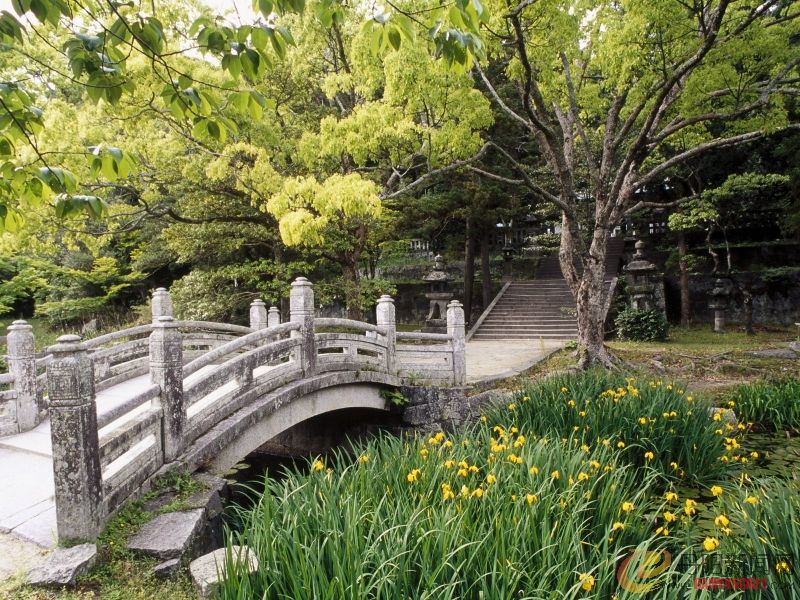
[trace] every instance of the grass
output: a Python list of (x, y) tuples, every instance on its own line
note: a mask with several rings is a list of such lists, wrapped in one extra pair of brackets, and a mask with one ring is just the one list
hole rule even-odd
[(578, 374), (562, 374), (527, 386), (512, 396), (512, 400), (501, 414), (490, 415), (489, 419), (510, 418), (518, 427), (538, 436), (553, 438), (574, 437), (585, 449), (602, 444), (618, 449), (623, 461), (637, 467), (647, 467), (657, 472), (662, 486), (669, 484), (708, 485), (728, 477), (732, 466), (740, 460), (733, 442), (743, 432), (732, 426), (710, 419), (706, 408), (697, 404), (692, 394), (686, 393), (682, 387), (657, 378), (639, 379), (601, 370), (593, 370)]
[(746, 335), (743, 330), (739, 330), (732, 327), (724, 333), (715, 333), (710, 325), (696, 325), (698, 326), (682, 327), (674, 326), (670, 328), (668, 340), (661, 342), (629, 342), (611, 341), (607, 344), (613, 349), (621, 351), (665, 352), (673, 352), (677, 351), (695, 354), (716, 354), (725, 350), (742, 351), (752, 351), (798, 339), (795, 328), (782, 327), (760, 330), (753, 336)]
[(793, 378), (783, 378), (777, 380), (758, 382), (736, 387), (729, 395), (730, 400), (735, 402), (736, 410), (741, 419), (756, 423), (762, 428), (770, 431), (781, 430), (800, 431), (800, 380)]
[[(713, 553), (731, 558), (747, 540), (747, 528), (761, 521), (746, 521), (750, 494), (742, 485), (765, 487), (748, 480), (745, 471), (757, 462), (740, 446), (741, 430), (715, 420), (678, 387), (662, 381), (638, 381), (599, 371), (550, 378), (519, 391), (510, 402), (493, 408), (476, 424), (452, 435), (441, 432), (406, 439), (385, 436), (357, 445), (353, 456), (338, 452), (326, 463), (317, 459), (305, 469), (289, 469), (282, 480), (267, 479), (252, 508), (238, 508), (236, 517), (243, 527), (230, 535), (230, 543), (249, 545), (257, 554), (262, 568), (252, 577), (238, 572), (222, 591), (223, 600), (254, 598), (583, 598), (638, 598), (642, 594), (623, 587), (617, 578), (621, 560), (635, 551), (670, 552), (674, 565), (663, 572), (670, 584), (651, 590), (647, 598), (674, 598), (676, 587), (691, 586), (693, 576), (720, 575), (685, 566), (686, 556)], [(773, 552), (792, 550), (775, 530), (796, 531), (797, 514), (783, 507), (760, 530)], [(721, 544), (709, 551), (702, 546), (709, 536)], [(694, 598), (719, 597), (719, 592), (697, 592)]]
[(632, 467), (621, 464), (613, 451), (602, 447), (587, 454), (570, 441), (527, 440), (521, 431), (505, 433), (519, 462), (510, 460), (511, 454), (491, 452), (493, 431), (483, 424), (451, 436), (441, 434), (406, 440), (385, 436), (363, 444), (355, 461), (338, 452), (331, 463), (314, 462), (306, 472), (290, 471), (284, 480), (266, 480), (266, 490), (254, 507), (239, 516), (246, 526), (231, 541), (249, 545), (257, 553), (261, 567), (253, 577), (235, 576), (223, 588), (221, 598), (437, 598), (494, 598), (544, 597), (558, 589), (566, 597), (608, 597), (615, 586), (615, 558), (642, 539), (658, 543), (645, 516), (647, 490)]

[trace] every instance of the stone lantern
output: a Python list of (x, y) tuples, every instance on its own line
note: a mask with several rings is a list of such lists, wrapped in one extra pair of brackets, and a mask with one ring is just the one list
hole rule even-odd
[(724, 279), (718, 278), (715, 282), (715, 287), (711, 290), (709, 294), (711, 298), (709, 302), (709, 308), (714, 311), (714, 331), (720, 333), (725, 332), (726, 320), (726, 310), (728, 306), (731, 294), (731, 289)]
[(429, 301), (429, 311), (423, 329), (424, 332), (436, 333), (447, 333), (447, 323), (446, 319), (447, 309), (447, 305), (454, 295), (449, 289), (448, 283), (451, 278), (445, 270), (444, 260), (441, 255), (437, 255), (434, 259), (434, 264), (433, 269), (422, 279), (430, 283), (430, 291), (424, 295)]
[(642, 240), (638, 240), (635, 245), (636, 250), (632, 261), (624, 268), (629, 278), (627, 284), (627, 288), (631, 296), (631, 307), (636, 310), (648, 310), (654, 308), (655, 278), (657, 267), (651, 262), (645, 259), (643, 251), (646, 245)]

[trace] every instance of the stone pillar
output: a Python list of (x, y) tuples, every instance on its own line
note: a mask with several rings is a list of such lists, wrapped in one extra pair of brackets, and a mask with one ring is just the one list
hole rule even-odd
[(387, 350), (386, 363), (388, 374), (396, 374), (396, 314), (394, 301), (390, 295), (382, 295), (378, 301), (376, 309), (376, 324), (387, 329), (386, 340)]
[(95, 398), (93, 364), (85, 346), (77, 335), (66, 335), (59, 338), (57, 344), (50, 349), (54, 357), (47, 368), (47, 382), (49, 402), (57, 526), (59, 541), (78, 540), (94, 540), (100, 531), (104, 517), (102, 483)]
[(175, 459), (183, 449), (183, 435), (186, 423), (186, 413), (183, 403), (182, 336), (177, 324), (173, 320), (171, 316), (161, 316), (153, 325), (153, 330), (149, 338), (150, 361), (150, 374), (151, 382), (159, 385), (161, 389), (158, 397), (153, 400), (153, 404), (163, 409), (162, 445), (165, 463)]
[(448, 334), (452, 336), (453, 358), (454, 385), (464, 385), (466, 382), (466, 369), (465, 340), (466, 335), (465, 324), (465, 317), (462, 304), (456, 300), (452, 300), (447, 307), (447, 328)]
[(151, 310), (153, 323), (157, 321), (159, 317), (166, 316), (173, 317), (173, 306), (171, 297), (167, 289), (162, 287), (155, 290), (152, 297)]
[(251, 303), (249, 317), (250, 315), (250, 327), (254, 330), (260, 330), (268, 327), (266, 304), (260, 299), (256, 299)]
[(9, 374), (14, 375), (14, 382), (13, 387), (16, 393), (16, 398), (13, 402), (17, 432), (27, 431), (35, 427), (40, 421), (40, 398), (37, 389), (34, 338), (31, 325), (23, 320), (18, 320), (8, 327), (7, 347), (8, 351), (7, 360)]
[(300, 323), (300, 330), (292, 333), (292, 337), (301, 337), (301, 347), (295, 353), (293, 357), (301, 367), (306, 377), (314, 374), (316, 367), (316, 348), (314, 328), (314, 296), (312, 284), (304, 277), (298, 277), (292, 284), (290, 296), (290, 321)]
[(271, 306), (268, 312), (267, 319), (268, 327), (275, 327), (280, 325), (280, 313), (279, 309), (275, 306)]
[(725, 332), (726, 324), (726, 310), (728, 306), (731, 291), (725, 280), (718, 278), (715, 282), (715, 287), (711, 290), (709, 306), (714, 312), (714, 332), (721, 333)]

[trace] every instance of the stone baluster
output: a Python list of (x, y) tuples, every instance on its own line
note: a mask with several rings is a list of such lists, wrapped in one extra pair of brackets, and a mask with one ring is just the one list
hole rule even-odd
[(160, 386), (159, 396), (153, 400), (153, 405), (161, 408), (163, 412), (162, 423), (162, 445), (165, 463), (175, 459), (183, 449), (184, 431), (186, 424), (186, 411), (183, 403), (182, 336), (177, 324), (171, 316), (161, 316), (153, 324), (153, 329), (149, 341), (150, 361), (149, 365), (151, 382)]
[(275, 306), (271, 306), (269, 309), (267, 319), (268, 327), (275, 327), (280, 325), (280, 320), (281, 318), (279, 309)]
[(173, 305), (171, 296), (165, 288), (162, 287), (157, 289), (153, 292), (151, 305), (152, 321), (156, 322), (160, 317), (165, 316), (173, 317)]
[(301, 337), (301, 347), (294, 352), (293, 358), (300, 366), (305, 377), (313, 375), (316, 369), (316, 345), (314, 327), (314, 296), (312, 284), (305, 277), (299, 277), (293, 282), (290, 297), (290, 321), (300, 323), (300, 330), (292, 332), (292, 337)]
[(386, 367), (389, 374), (396, 374), (396, 314), (394, 301), (392, 297), (388, 295), (382, 295), (378, 301), (376, 309), (376, 323), (379, 327), (383, 327), (387, 329), (386, 340)]
[(93, 364), (85, 346), (78, 335), (66, 335), (59, 338), (57, 344), (51, 348), (53, 358), (47, 368), (47, 382), (49, 402), (57, 527), (59, 540), (94, 540), (99, 532), (104, 516), (102, 482), (95, 397)]
[(40, 395), (37, 389), (36, 374), (35, 346), (32, 326), (23, 320), (18, 320), (8, 327), (7, 347), (8, 353), (7, 357), (8, 371), (14, 378), (13, 386), (16, 393), (16, 397), (11, 408), (16, 412), (13, 418), (16, 423), (16, 432), (23, 432), (34, 428), (40, 421), (40, 408), (41, 402)]
[(265, 303), (260, 299), (256, 299), (251, 303), (249, 317), (250, 315), (250, 327), (254, 330), (260, 330), (268, 327), (268, 317)]
[(447, 311), (447, 326), (448, 334), (452, 336), (453, 360), (453, 385), (464, 385), (466, 381), (465, 326), (465, 317), (462, 304), (455, 299), (448, 304)]

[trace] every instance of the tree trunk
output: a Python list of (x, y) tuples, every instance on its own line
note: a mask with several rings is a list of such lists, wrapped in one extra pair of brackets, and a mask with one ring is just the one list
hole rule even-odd
[(343, 263), (342, 269), (347, 318), (358, 320), (362, 320), (362, 312), (360, 304), (360, 279), (357, 264)]
[(481, 245), (481, 267), (482, 289), (482, 309), (485, 310), (490, 304), (492, 297), (491, 293), (492, 287), (491, 283), (490, 262), (489, 248), (490, 240), (489, 232), (485, 231), (482, 236)]
[(578, 364), (582, 369), (597, 363), (606, 367), (614, 367), (613, 361), (604, 344), (605, 306), (605, 260), (609, 235), (607, 228), (595, 228), (588, 254), (581, 254), (582, 242), (577, 224), (564, 216), (562, 220), (561, 245), (559, 255), (562, 271), (574, 294), (577, 312), (578, 342)]
[(691, 316), (691, 312), (688, 271), (687, 258), (687, 245), (685, 231), (678, 231), (678, 254), (679, 258), (678, 263), (679, 270), (680, 304), (680, 319), (681, 325), (685, 327), (690, 324)]
[(471, 325), (472, 306), (475, 271), (474, 265), (476, 241), (474, 233), (474, 228), (469, 218), (467, 218), (466, 227), (465, 254), (464, 291), (464, 308), (467, 324)]

